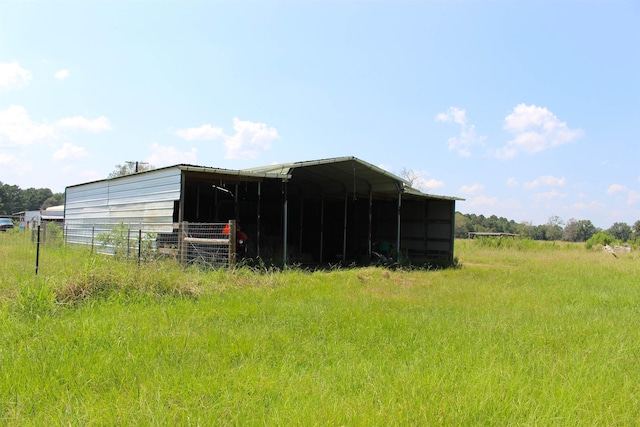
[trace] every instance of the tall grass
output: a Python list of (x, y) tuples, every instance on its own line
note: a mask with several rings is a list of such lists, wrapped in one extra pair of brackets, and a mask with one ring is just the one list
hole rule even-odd
[(23, 275), (5, 296), (0, 313), (0, 419), (7, 425), (536, 425), (636, 425), (639, 421), (640, 333), (635, 326), (640, 319), (640, 260), (635, 252), (615, 257), (571, 245), (541, 245), (524, 248), (484, 246), (478, 242), (462, 241), (456, 245), (461, 268), (435, 271), (393, 271), (377, 268), (324, 271), (186, 270), (170, 263), (138, 266), (86, 254), (61, 263), (60, 271), (34, 278)]

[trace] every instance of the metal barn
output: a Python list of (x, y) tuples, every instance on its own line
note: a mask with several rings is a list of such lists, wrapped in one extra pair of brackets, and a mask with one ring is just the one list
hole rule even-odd
[(420, 265), (429, 263), (447, 265), (453, 261), (455, 202), (458, 198), (425, 194), (411, 187), (407, 181), (355, 157), (341, 157), (321, 160), (290, 163), (243, 170), (233, 170), (187, 165), (177, 165), (120, 177), (67, 187), (65, 213), (69, 242), (87, 243), (87, 233), (75, 233), (72, 224), (103, 224), (103, 228), (123, 223), (133, 225), (143, 233), (158, 233), (158, 240), (167, 235), (179, 236), (184, 224), (219, 224), (233, 221), (249, 236), (251, 255), (282, 263), (299, 263), (305, 265), (368, 263), (374, 257)]

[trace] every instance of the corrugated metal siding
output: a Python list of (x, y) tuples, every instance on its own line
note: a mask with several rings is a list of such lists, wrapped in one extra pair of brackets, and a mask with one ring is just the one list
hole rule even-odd
[(453, 224), (454, 200), (431, 199), (419, 201), (412, 199), (404, 202), (402, 206), (401, 221), (401, 250), (405, 251), (412, 262), (450, 262), (453, 258), (453, 245), (452, 236)]
[(144, 232), (171, 232), (173, 228), (173, 215), (174, 201), (180, 200), (181, 182), (181, 170), (176, 167), (108, 180), (70, 187), (66, 189), (65, 221), (68, 235), (73, 243), (90, 243), (90, 236), (84, 228), (94, 225), (105, 231), (121, 223)]

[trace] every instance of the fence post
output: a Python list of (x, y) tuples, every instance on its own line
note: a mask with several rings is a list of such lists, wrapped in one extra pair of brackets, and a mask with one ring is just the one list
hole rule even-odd
[(39, 266), (39, 262), (40, 242), (40, 235), (41, 227), (42, 226), (38, 225), (37, 230), (37, 234), (36, 253), (36, 263), (35, 274), (38, 275)]
[(234, 267), (236, 260), (236, 243), (237, 239), (236, 220), (229, 220), (229, 246), (228, 261), (229, 267)]
[[(131, 230), (129, 226), (128, 227), (127, 246), (127, 259), (129, 259), (131, 255), (130, 256), (131, 250)], [(135, 247), (134, 245), (134, 249), (135, 251)]]
[(184, 221), (180, 224), (179, 228), (178, 239), (179, 237), (178, 245), (180, 253), (179, 255), (181, 264), (185, 265), (188, 258), (188, 253), (187, 255), (188, 250), (187, 245), (184, 238), (188, 236), (188, 221)]
[(141, 258), (141, 245), (142, 233), (141, 228), (138, 233), (138, 266), (140, 266)]

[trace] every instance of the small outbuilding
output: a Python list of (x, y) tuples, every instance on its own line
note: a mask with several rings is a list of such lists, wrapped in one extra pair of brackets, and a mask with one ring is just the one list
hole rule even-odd
[(233, 170), (181, 164), (114, 178), (70, 186), (66, 190), (65, 214), (67, 242), (87, 243), (87, 233), (77, 231), (88, 226), (104, 230), (122, 223), (136, 227), (140, 232), (157, 234), (159, 242), (167, 233), (180, 236), (185, 224), (219, 224), (231, 221), (239, 226), (248, 238), (252, 256), (283, 263), (298, 263), (306, 265), (368, 263), (372, 260), (390, 260), (419, 265), (429, 264), (450, 265), (454, 258), (454, 235), (455, 203), (459, 198), (426, 194), (411, 187), (408, 181), (353, 156), (289, 163), (242, 170)]

